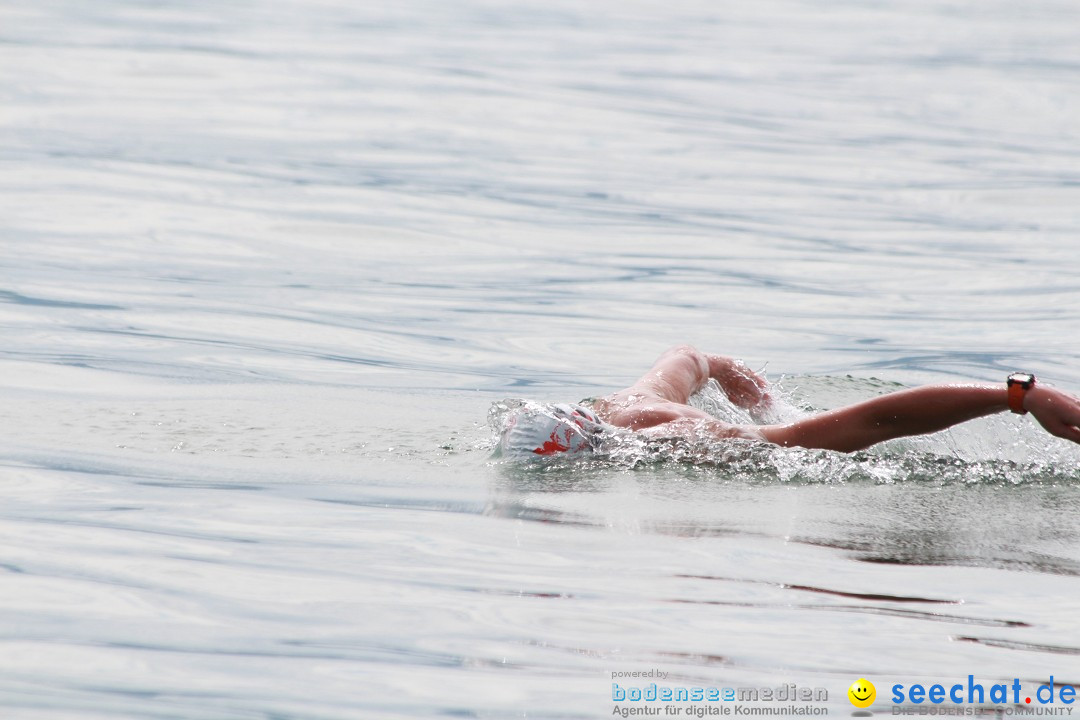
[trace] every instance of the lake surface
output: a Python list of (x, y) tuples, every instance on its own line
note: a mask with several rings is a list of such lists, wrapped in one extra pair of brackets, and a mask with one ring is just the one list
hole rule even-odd
[[(492, 457), (488, 410), (507, 397), (569, 403), (625, 385), (676, 342), (737, 356), (765, 371), (793, 415), (924, 382), (999, 381), (1015, 369), (1080, 392), (1080, 6), (1070, 2), (704, 2), (469, 0), (348, 3), (341, 0), (207, 3), (55, 0), (0, 6), (0, 706), (4, 718), (596, 718), (612, 716), (612, 674), (660, 670), (679, 686), (827, 688), (830, 715), (850, 715), (847, 687), (862, 676), (878, 685), (873, 714), (891, 715), (890, 685), (962, 681), (1080, 684), (1080, 451), (1011, 414), (855, 455), (715, 446), (693, 463), (634, 456), (573, 464), (524, 465)], [(732, 410), (709, 392), (698, 401), (721, 415)]]

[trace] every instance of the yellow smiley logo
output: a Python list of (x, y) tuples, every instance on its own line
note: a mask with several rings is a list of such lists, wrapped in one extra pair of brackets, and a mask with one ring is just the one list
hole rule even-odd
[(860, 678), (851, 685), (848, 690), (848, 697), (850, 701), (855, 707), (862, 708), (866, 708), (873, 704), (876, 697), (876, 689), (874, 685), (864, 678)]

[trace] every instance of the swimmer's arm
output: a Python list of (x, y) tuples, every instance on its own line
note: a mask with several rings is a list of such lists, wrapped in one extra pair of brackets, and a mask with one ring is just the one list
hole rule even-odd
[(668, 402), (686, 404), (692, 394), (700, 390), (710, 378), (715, 379), (725, 394), (734, 404), (745, 409), (766, 408), (771, 402), (766, 381), (740, 361), (727, 356), (703, 353), (690, 345), (674, 346), (663, 353), (650, 370), (622, 393), (627, 395), (640, 394)]
[[(896, 392), (825, 413), (787, 425), (759, 427), (759, 431), (766, 440), (780, 445), (827, 449), (849, 452), (862, 449), (889, 439), (935, 432), (972, 419), (1008, 410), (1007, 389), (1000, 385), (934, 385)], [(1036, 386), (1025, 395), (1024, 406), (1047, 431), (1054, 435), (1080, 443), (1080, 400), (1056, 389), (1045, 386)]]

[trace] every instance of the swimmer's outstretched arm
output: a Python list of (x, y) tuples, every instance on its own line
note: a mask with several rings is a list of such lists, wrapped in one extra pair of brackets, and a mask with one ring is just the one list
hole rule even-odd
[[(784, 446), (798, 446), (851, 452), (894, 438), (935, 432), (972, 419), (1008, 410), (1008, 395), (1004, 385), (933, 385), (888, 394), (786, 425), (763, 426), (756, 429), (765, 440)], [(1064, 392), (1042, 385), (1036, 385), (1024, 395), (1023, 406), (1047, 431), (1056, 436), (1080, 443), (1080, 400)]]

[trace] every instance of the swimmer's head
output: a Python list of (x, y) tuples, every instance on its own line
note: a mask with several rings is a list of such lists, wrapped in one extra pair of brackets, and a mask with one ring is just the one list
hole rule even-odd
[(551, 456), (568, 456), (592, 452), (598, 444), (603, 425), (597, 416), (589, 410), (576, 405), (542, 405), (530, 403), (512, 412), (507, 418), (500, 440), (500, 448), (504, 453), (518, 455)]

